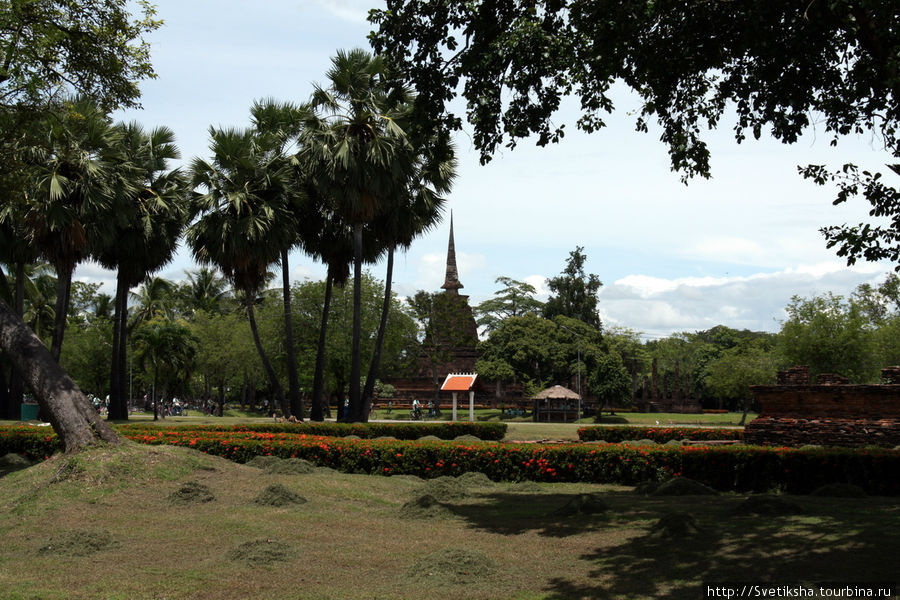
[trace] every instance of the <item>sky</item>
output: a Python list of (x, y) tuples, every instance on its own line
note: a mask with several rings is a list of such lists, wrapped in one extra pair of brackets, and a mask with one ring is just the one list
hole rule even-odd
[[(563, 142), (540, 149), (525, 139), (514, 150), (502, 149), (487, 166), (481, 166), (468, 131), (458, 133), (459, 175), (446, 205), (452, 210), (460, 278), (473, 306), (497, 292), (496, 277), (505, 276), (535, 285), (539, 299), (547, 299), (546, 279), (558, 275), (576, 245), (587, 255), (586, 270), (602, 280), (598, 309), (605, 326), (630, 328), (650, 340), (677, 332), (703, 330), (721, 324), (740, 329), (778, 332), (792, 295), (805, 297), (830, 292), (847, 296), (861, 283), (878, 283), (893, 266), (887, 263), (859, 263), (851, 268), (826, 245), (820, 227), (870, 220), (863, 200), (832, 207), (833, 191), (804, 180), (797, 174), (797, 165), (854, 163), (881, 171), (890, 157), (871, 136), (845, 138), (835, 148), (821, 126), (789, 146), (766, 138), (735, 144), (727, 121), (705, 137), (712, 151), (712, 179), (684, 182), (672, 170), (658, 132), (635, 133), (633, 112), (639, 105), (626, 90), (616, 90), (616, 107), (605, 129), (590, 135), (576, 131), (577, 101), (566, 102), (555, 122), (568, 124)], [(156, 78), (142, 83), (142, 108), (115, 113), (115, 120), (140, 122), (146, 129), (163, 124), (175, 130), (184, 161), (208, 155), (208, 128), (249, 126), (249, 108), (255, 100), (270, 97), (298, 102), (309, 99), (313, 82), (321, 83), (337, 49), (368, 48), (366, 14), (379, 0), (271, 0), (254, 4), (244, 0), (156, 0), (163, 27), (148, 36)], [(437, 292), (443, 280), (449, 229), (449, 212), (442, 223), (397, 258), (393, 278), (396, 292), (404, 297), (421, 289)], [(324, 268), (299, 252), (291, 256), (292, 280), (324, 279)], [(105, 293), (114, 291), (114, 274), (87, 263), (76, 270), (77, 280), (102, 283)], [(185, 270), (197, 268), (183, 246), (172, 263), (158, 274), (173, 280), (185, 280)], [(370, 272), (383, 279), (384, 265), (378, 264)]]

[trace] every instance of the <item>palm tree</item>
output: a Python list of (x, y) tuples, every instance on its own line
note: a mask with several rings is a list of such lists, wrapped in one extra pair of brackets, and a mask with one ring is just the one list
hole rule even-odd
[(398, 197), (398, 189), (405, 185), (413, 168), (414, 156), (406, 134), (400, 124), (410, 110), (410, 92), (391, 81), (384, 60), (357, 48), (349, 52), (339, 51), (327, 75), (331, 85), (326, 89), (316, 86), (309, 106), (313, 112), (301, 134), (299, 158), (305, 172), (321, 191), (323, 197), (332, 199), (335, 209), (352, 228), (353, 249), (354, 305), (352, 356), (350, 382), (350, 420), (360, 420), (362, 411), (360, 382), (361, 368), (360, 343), (361, 321), (361, 277), (363, 257), (363, 230)]
[(154, 420), (158, 419), (160, 403), (167, 401), (167, 392), (174, 382), (187, 379), (191, 370), (196, 353), (197, 341), (185, 325), (157, 316), (143, 325), (135, 332), (134, 339), (138, 361), (141, 369), (152, 372), (152, 398), (154, 406)]
[(55, 297), (57, 286), (57, 279), (54, 275), (52, 267), (44, 262), (26, 266), (23, 273), (23, 283), (25, 299), (23, 318), (35, 334), (42, 339), (51, 339), (55, 317)]
[[(126, 378), (127, 342), (129, 328), (127, 324), (129, 290), (171, 260), (184, 227), (187, 211), (186, 182), (178, 169), (169, 169), (169, 162), (180, 157), (172, 130), (165, 127), (154, 128), (147, 134), (139, 123), (118, 124), (121, 162), (118, 166), (121, 178), (129, 182), (117, 195), (113, 235), (93, 254), (104, 267), (117, 269), (117, 283), (114, 313), (112, 355), (110, 378), (110, 405), (108, 415), (109, 419), (128, 419)], [(170, 294), (172, 284), (152, 279), (141, 292), (139, 315), (143, 320), (163, 309), (163, 298)]]
[(23, 129), (5, 127), (9, 111), (3, 111), (4, 133), (28, 131), (28, 135), (12, 143), (4, 135), (4, 155), (3, 192), (16, 191), (8, 197), (4, 197), (0, 220), (5, 220), (11, 213), (21, 229), (15, 232), (15, 242), (32, 248), (51, 259), (59, 275), (58, 307), (55, 311), (56, 326), (52, 354), (25, 323), (21, 314), (0, 299), (0, 345), (16, 371), (32, 390), (40, 403), (42, 412), (63, 441), (66, 451), (74, 451), (102, 440), (113, 444), (120, 441), (114, 431), (103, 422), (74, 382), (58, 364), (68, 307), (68, 294), (73, 266), (87, 255), (89, 241), (94, 235), (95, 216), (102, 211), (109, 197), (104, 175), (107, 162), (102, 155), (109, 148), (108, 123), (101, 111), (88, 103), (71, 102), (53, 107), (45, 113), (27, 116), (30, 126)]
[(200, 310), (210, 313), (220, 312), (222, 303), (228, 297), (229, 291), (227, 283), (219, 274), (217, 269), (202, 267), (195, 271), (184, 271), (188, 279), (187, 302), (192, 312)]
[(93, 297), (90, 305), (91, 307), (91, 317), (92, 321), (101, 320), (112, 320), (114, 316), (115, 308), (114, 298), (108, 294), (100, 293)]
[(269, 266), (280, 259), (282, 248), (293, 244), (292, 228), (284, 225), (293, 221), (293, 215), (286, 210), (283, 203), (270, 201), (281, 196), (283, 188), (289, 186), (289, 168), (275, 169), (269, 160), (271, 156), (257, 142), (257, 137), (252, 130), (222, 130), (210, 128), (212, 157), (210, 161), (195, 159), (191, 164), (192, 187), (196, 190), (193, 195), (192, 215), (198, 218), (187, 230), (186, 237), (196, 260), (203, 265), (216, 265), (244, 299), (256, 347), (272, 388), (286, 416), (290, 414), (290, 408), (285, 402), (282, 387), (262, 346), (255, 319), (253, 304), (265, 284)]
[(174, 318), (172, 294), (174, 290), (173, 282), (162, 277), (152, 277), (145, 280), (143, 284), (139, 286), (136, 292), (131, 292), (130, 297), (136, 304), (128, 328), (133, 330), (142, 323), (157, 317), (162, 317), (170, 320)]
[(123, 181), (113, 181), (112, 175), (118, 132), (111, 126), (108, 116), (90, 100), (78, 99), (67, 103), (48, 115), (45, 123), (46, 131), (39, 145), (31, 149), (31, 163), (35, 167), (36, 177), (27, 199), (24, 217), (30, 243), (55, 267), (58, 282), (51, 354), (55, 360), (59, 360), (66, 323), (72, 275), (76, 265), (89, 256), (92, 244), (98, 239), (111, 239), (112, 209), (116, 187), (120, 190), (128, 184)]
[(456, 163), (453, 146), (448, 142), (443, 144), (437, 137), (432, 137), (428, 143), (415, 144), (416, 148), (424, 149), (417, 160), (417, 165), (399, 199), (400, 203), (393, 203), (389, 210), (380, 215), (373, 229), (383, 236), (387, 247), (387, 271), (385, 281), (385, 293), (380, 322), (373, 355), (362, 395), (362, 407), (361, 420), (366, 420), (369, 413), (380, 362), (381, 351), (389, 315), (394, 253), (397, 247), (408, 249), (415, 238), (426, 232), (439, 222), (445, 200), (444, 196), (449, 192), (456, 173)]
[[(286, 230), (283, 237), (288, 243), (281, 248), (280, 257), (282, 276), (282, 296), (284, 309), (285, 341), (289, 388), (288, 399), (291, 413), (302, 420), (304, 411), (301, 399), (293, 330), (291, 303), (290, 272), (288, 259), (290, 250), (301, 242), (295, 224), (302, 219), (303, 204), (298, 177), (292, 177), (289, 185), (277, 188), (282, 194), (271, 198), (272, 201), (281, 202), (285, 211), (294, 214), (294, 219), (281, 224)], [(306, 110), (290, 103), (268, 99), (256, 102), (251, 108), (251, 119), (256, 132), (257, 141), (269, 155), (267, 162), (275, 174), (286, 171), (296, 176), (290, 164), (288, 149), (300, 130)]]
[[(352, 234), (349, 227), (317, 193), (315, 189), (307, 182), (306, 195), (311, 204), (301, 224), (301, 236), (306, 252), (322, 261), (327, 267), (325, 290), (316, 355), (310, 411), (310, 421), (324, 421), (323, 406), (324, 370), (327, 334), (333, 285), (343, 286), (349, 278), (349, 266), (353, 258)], [(337, 418), (342, 418), (340, 409)]]

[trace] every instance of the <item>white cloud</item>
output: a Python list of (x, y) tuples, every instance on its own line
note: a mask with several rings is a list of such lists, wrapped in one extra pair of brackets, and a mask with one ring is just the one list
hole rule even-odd
[(294, 282), (308, 280), (315, 280), (323, 278), (324, 274), (319, 271), (324, 271), (324, 268), (316, 270), (307, 265), (297, 265), (291, 268), (290, 277), (291, 281)]
[(94, 284), (99, 283), (101, 286), (98, 291), (111, 296), (115, 296), (116, 288), (116, 272), (101, 267), (98, 263), (92, 262), (80, 263), (73, 279), (80, 282)]
[(546, 286), (548, 278), (542, 275), (531, 275), (524, 278), (524, 282), (528, 283), (534, 287), (536, 291), (535, 297), (543, 302), (549, 297), (550, 289)]
[(784, 309), (794, 294), (807, 297), (830, 291), (847, 297), (861, 283), (878, 281), (887, 269), (885, 265), (865, 264), (849, 268), (836, 262), (799, 266), (769, 273), (757, 273), (746, 276), (722, 277), (690, 277), (669, 279), (639, 275), (626, 276), (600, 289), (600, 313), (606, 322), (644, 332), (649, 337), (665, 336), (677, 331), (703, 330), (720, 324), (739, 329), (777, 331), (784, 316)]

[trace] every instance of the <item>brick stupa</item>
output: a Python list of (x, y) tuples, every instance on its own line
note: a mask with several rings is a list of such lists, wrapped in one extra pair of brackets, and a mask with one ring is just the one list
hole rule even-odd
[(435, 307), (432, 325), (423, 342), (423, 351), (418, 363), (418, 375), (422, 377), (436, 377), (441, 380), (449, 373), (471, 373), (475, 371), (475, 363), (478, 357), (476, 347), (478, 342), (477, 327), (472, 310), (468, 302), (468, 296), (460, 294), (459, 290), (464, 287), (459, 278), (456, 260), (453, 220), (451, 213), (450, 230), (444, 283), (441, 287), (445, 292), (435, 296)]

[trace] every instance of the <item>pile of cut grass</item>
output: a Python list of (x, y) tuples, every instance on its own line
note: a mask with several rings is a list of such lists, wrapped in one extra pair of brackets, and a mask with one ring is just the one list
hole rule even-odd
[(306, 499), (284, 485), (277, 483), (268, 486), (255, 498), (254, 502), (259, 505), (268, 506), (281, 507), (293, 505), (301, 505), (307, 503)]

